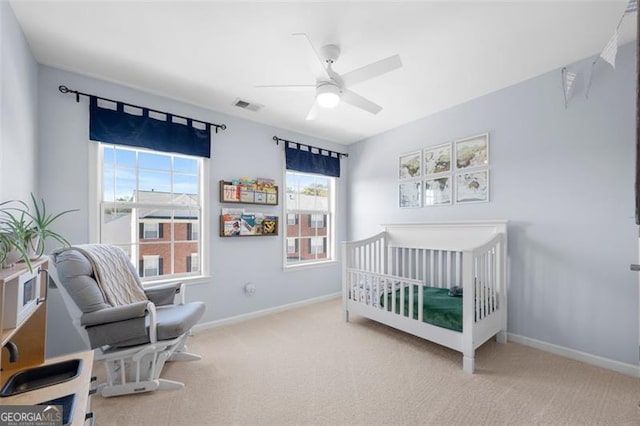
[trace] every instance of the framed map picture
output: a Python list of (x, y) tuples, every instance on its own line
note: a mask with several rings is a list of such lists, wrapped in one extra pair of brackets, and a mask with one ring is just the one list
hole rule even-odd
[(436, 174), (447, 173), (451, 171), (451, 165), (452, 151), (451, 142), (433, 147), (423, 149), (423, 155), (424, 173), (425, 177)]
[(409, 181), (411, 182), (399, 183), (399, 208), (414, 208), (421, 207), (422, 183), (421, 181)]
[(489, 201), (489, 170), (478, 171), (458, 174), (456, 176), (456, 203), (462, 203), (485, 202)]
[(464, 139), (455, 142), (455, 148), (456, 170), (470, 169), (471, 168), (487, 166), (489, 162), (489, 133), (483, 134)]
[(450, 175), (437, 178), (424, 180), (424, 206), (449, 205), (452, 203), (452, 185)]
[(399, 179), (403, 180), (421, 177), (422, 165), (421, 158), (422, 156), (420, 151), (401, 155), (399, 161)]

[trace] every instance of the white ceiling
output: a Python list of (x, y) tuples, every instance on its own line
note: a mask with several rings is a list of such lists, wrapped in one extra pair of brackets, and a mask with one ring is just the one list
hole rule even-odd
[[(284, 3), (266, 2), (105, 1), (11, 1), (11, 5), (39, 63), (105, 79), (266, 124), (346, 144), (371, 136), (600, 52), (613, 33), (628, 1), (601, 1), (427, 2), (317, 2), (301, 1)], [(383, 110), (375, 116), (343, 103), (333, 110), (321, 110), (316, 121), (304, 121), (315, 93), (254, 88), (254, 84), (314, 84), (315, 78), (309, 66), (308, 48), (303, 38), (290, 36), (296, 32), (306, 32), (317, 47), (330, 43), (339, 44), (343, 53), (333, 68), (340, 74), (394, 54), (401, 54), (403, 68), (350, 88), (382, 106)], [(620, 44), (636, 39), (635, 14), (626, 16), (621, 27)], [(255, 113), (231, 106), (237, 97), (264, 105), (263, 109)]]

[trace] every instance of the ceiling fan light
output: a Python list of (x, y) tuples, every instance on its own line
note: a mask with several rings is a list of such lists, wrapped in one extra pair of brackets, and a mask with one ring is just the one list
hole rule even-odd
[(341, 91), (338, 87), (332, 84), (325, 84), (317, 88), (317, 97), (316, 97), (318, 105), (324, 108), (333, 108), (339, 104)]

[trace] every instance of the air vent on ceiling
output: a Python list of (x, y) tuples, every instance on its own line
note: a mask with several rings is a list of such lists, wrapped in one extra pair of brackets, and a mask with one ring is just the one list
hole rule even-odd
[(256, 112), (262, 108), (264, 106), (259, 104), (250, 102), (239, 98), (236, 98), (234, 102), (233, 101), (233, 105), (237, 107), (255, 112)]

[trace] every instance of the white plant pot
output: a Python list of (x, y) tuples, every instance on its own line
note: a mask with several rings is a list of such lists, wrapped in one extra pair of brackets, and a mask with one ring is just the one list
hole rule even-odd
[(39, 255), (37, 253), (37, 249), (39, 244), (40, 238), (41, 237), (37, 236), (32, 238), (31, 239), (27, 245), (27, 249), (28, 255), (30, 260), (36, 260), (43, 256), (41, 255), (43, 254)]
[(13, 266), (19, 261), (21, 260), (21, 256), (19, 252), (14, 248), (12, 248), (7, 254), (5, 259), (2, 265), (3, 268), (9, 268)]

